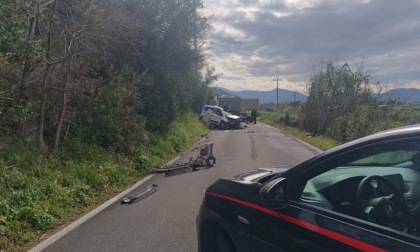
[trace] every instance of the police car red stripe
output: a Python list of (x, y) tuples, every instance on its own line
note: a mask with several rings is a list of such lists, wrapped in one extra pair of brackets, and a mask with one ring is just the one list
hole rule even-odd
[(345, 244), (355, 248), (363, 251), (376, 252), (381, 252), (388, 251), (381, 248), (360, 241), (335, 232), (304, 221), (292, 217), (287, 215), (282, 214), (267, 208), (241, 200), (227, 196), (215, 193), (210, 192), (206, 192), (206, 194), (221, 198), (235, 202), (255, 209), (265, 213), (284, 220), (317, 233), (338, 241)]

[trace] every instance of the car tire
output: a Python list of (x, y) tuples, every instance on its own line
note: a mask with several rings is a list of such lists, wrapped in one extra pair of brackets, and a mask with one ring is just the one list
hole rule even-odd
[(217, 252), (236, 252), (236, 250), (231, 240), (223, 229), (219, 228), (216, 232), (217, 232), (215, 238), (214, 251)]
[(223, 120), (222, 122), (221, 120), (219, 128), (222, 130), (224, 130), (226, 128), (226, 124)]
[(232, 240), (224, 228), (215, 222), (211, 221), (205, 221), (201, 227), (199, 246), (198, 251), (201, 252), (235, 252), (237, 251)]

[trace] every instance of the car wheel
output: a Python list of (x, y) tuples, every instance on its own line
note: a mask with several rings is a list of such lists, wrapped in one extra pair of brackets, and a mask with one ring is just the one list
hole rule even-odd
[(219, 128), (222, 130), (224, 130), (226, 128), (226, 124), (223, 120), (222, 122), (221, 120)]
[(206, 221), (201, 228), (200, 240), (199, 245), (198, 252), (236, 252), (235, 246), (234, 246), (233, 242), (226, 231), (222, 227), (216, 223), (212, 221)]
[(236, 251), (231, 240), (228, 236), (225, 231), (220, 228), (217, 231), (215, 238), (214, 251), (217, 252), (234, 252)]

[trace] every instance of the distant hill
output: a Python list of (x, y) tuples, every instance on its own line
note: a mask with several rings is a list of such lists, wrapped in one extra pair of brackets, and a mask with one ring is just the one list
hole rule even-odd
[[(276, 97), (277, 93), (276, 89), (269, 91), (257, 91), (249, 90), (237, 91), (233, 91), (225, 88), (217, 87), (213, 89), (213, 93), (221, 94), (227, 97), (255, 98), (259, 99), (260, 104), (269, 103), (275, 103), (277, 99)], [(404, 103), (420, 103), (420, 89), (410, 88), (397, 88), (380, 95), (381, 98), (390, 97)], [(307, 98), (303, 93), (283, 89), (279, 89), (279, 93), (278, 98), (279, 102), (287, 102), (298, 101), (305, 102)]]
[[(221, 95), (225, 97), (239, 97), (239, 96), (234, 94), (235, 91), (233, 91), (223, 88), (215, 87), (217, 88), (212, 88), (212, 93), (215, 94), (216, 94), (216, 93)], [(246, 97), (241, 97), (244, 98)]]
[(403, 103), (420, 103), (420, 89), (410, 88), (397, 88), (399, 89), (394, 89), (387, 92), (381, 95), (383, 97), (389, 97)]
[[(213, 89), (213, 93), (217, 93), (222, 94), (228, 96), (237, 96), (243, 98), (258, 98), (260, 104), (269, 103), (276, 103), (277, 98), (277, 91), (276, 89), (269, 91), (257, 91), (249, 90), (237, 91), (233, 91), (223, 88), (218, 87)], [(299, 101), (306, 102), (307, 97), (301, 93), (287, 90), (283, 89), (279, 89), (278, 98), (279, 102), (287, 102), (287, 103), (295, 101)]]

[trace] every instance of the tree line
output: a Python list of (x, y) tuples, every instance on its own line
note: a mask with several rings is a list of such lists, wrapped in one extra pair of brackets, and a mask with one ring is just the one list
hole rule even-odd
[(398, 105), (398, 101), (394, 98), (389, 96), (381, 96), (382, 89), (378, 82), (373, 81), (371, 75), (363, 69), (362, 65), (353, 69), (348, 63), (341, 64), (337, 64), (331, 61), (327, 61), (314, 66), (313, 71), (307, 85), (308, 97), (300, 116), (299, 123), (299, 127), (309, 132), (314, 136), (325, 135), (341, 142), (346, 142), (352, 140), (383, 130), (416, 122), (403, 119), (401, 114), (406, 113), (401, 109), (396, 109)]
[(144, 131), (163, 132), (178, 115), (188, 111), (199, 111), (207, 98), (208, 86), (218, 77), (214, 73), (214, 69), (206, 64), (205, 40), (211, 28), (209, 21), (200, 11), (203, 7), (202, 0), (1, 0), (0, 6), (0, 139), (3, 145), (16, 141), (37, 144), (42, 152), (55, 152), (66, 142), (76, 140), (119, 151), (126, 151), (138, 147), (143, 141)]

